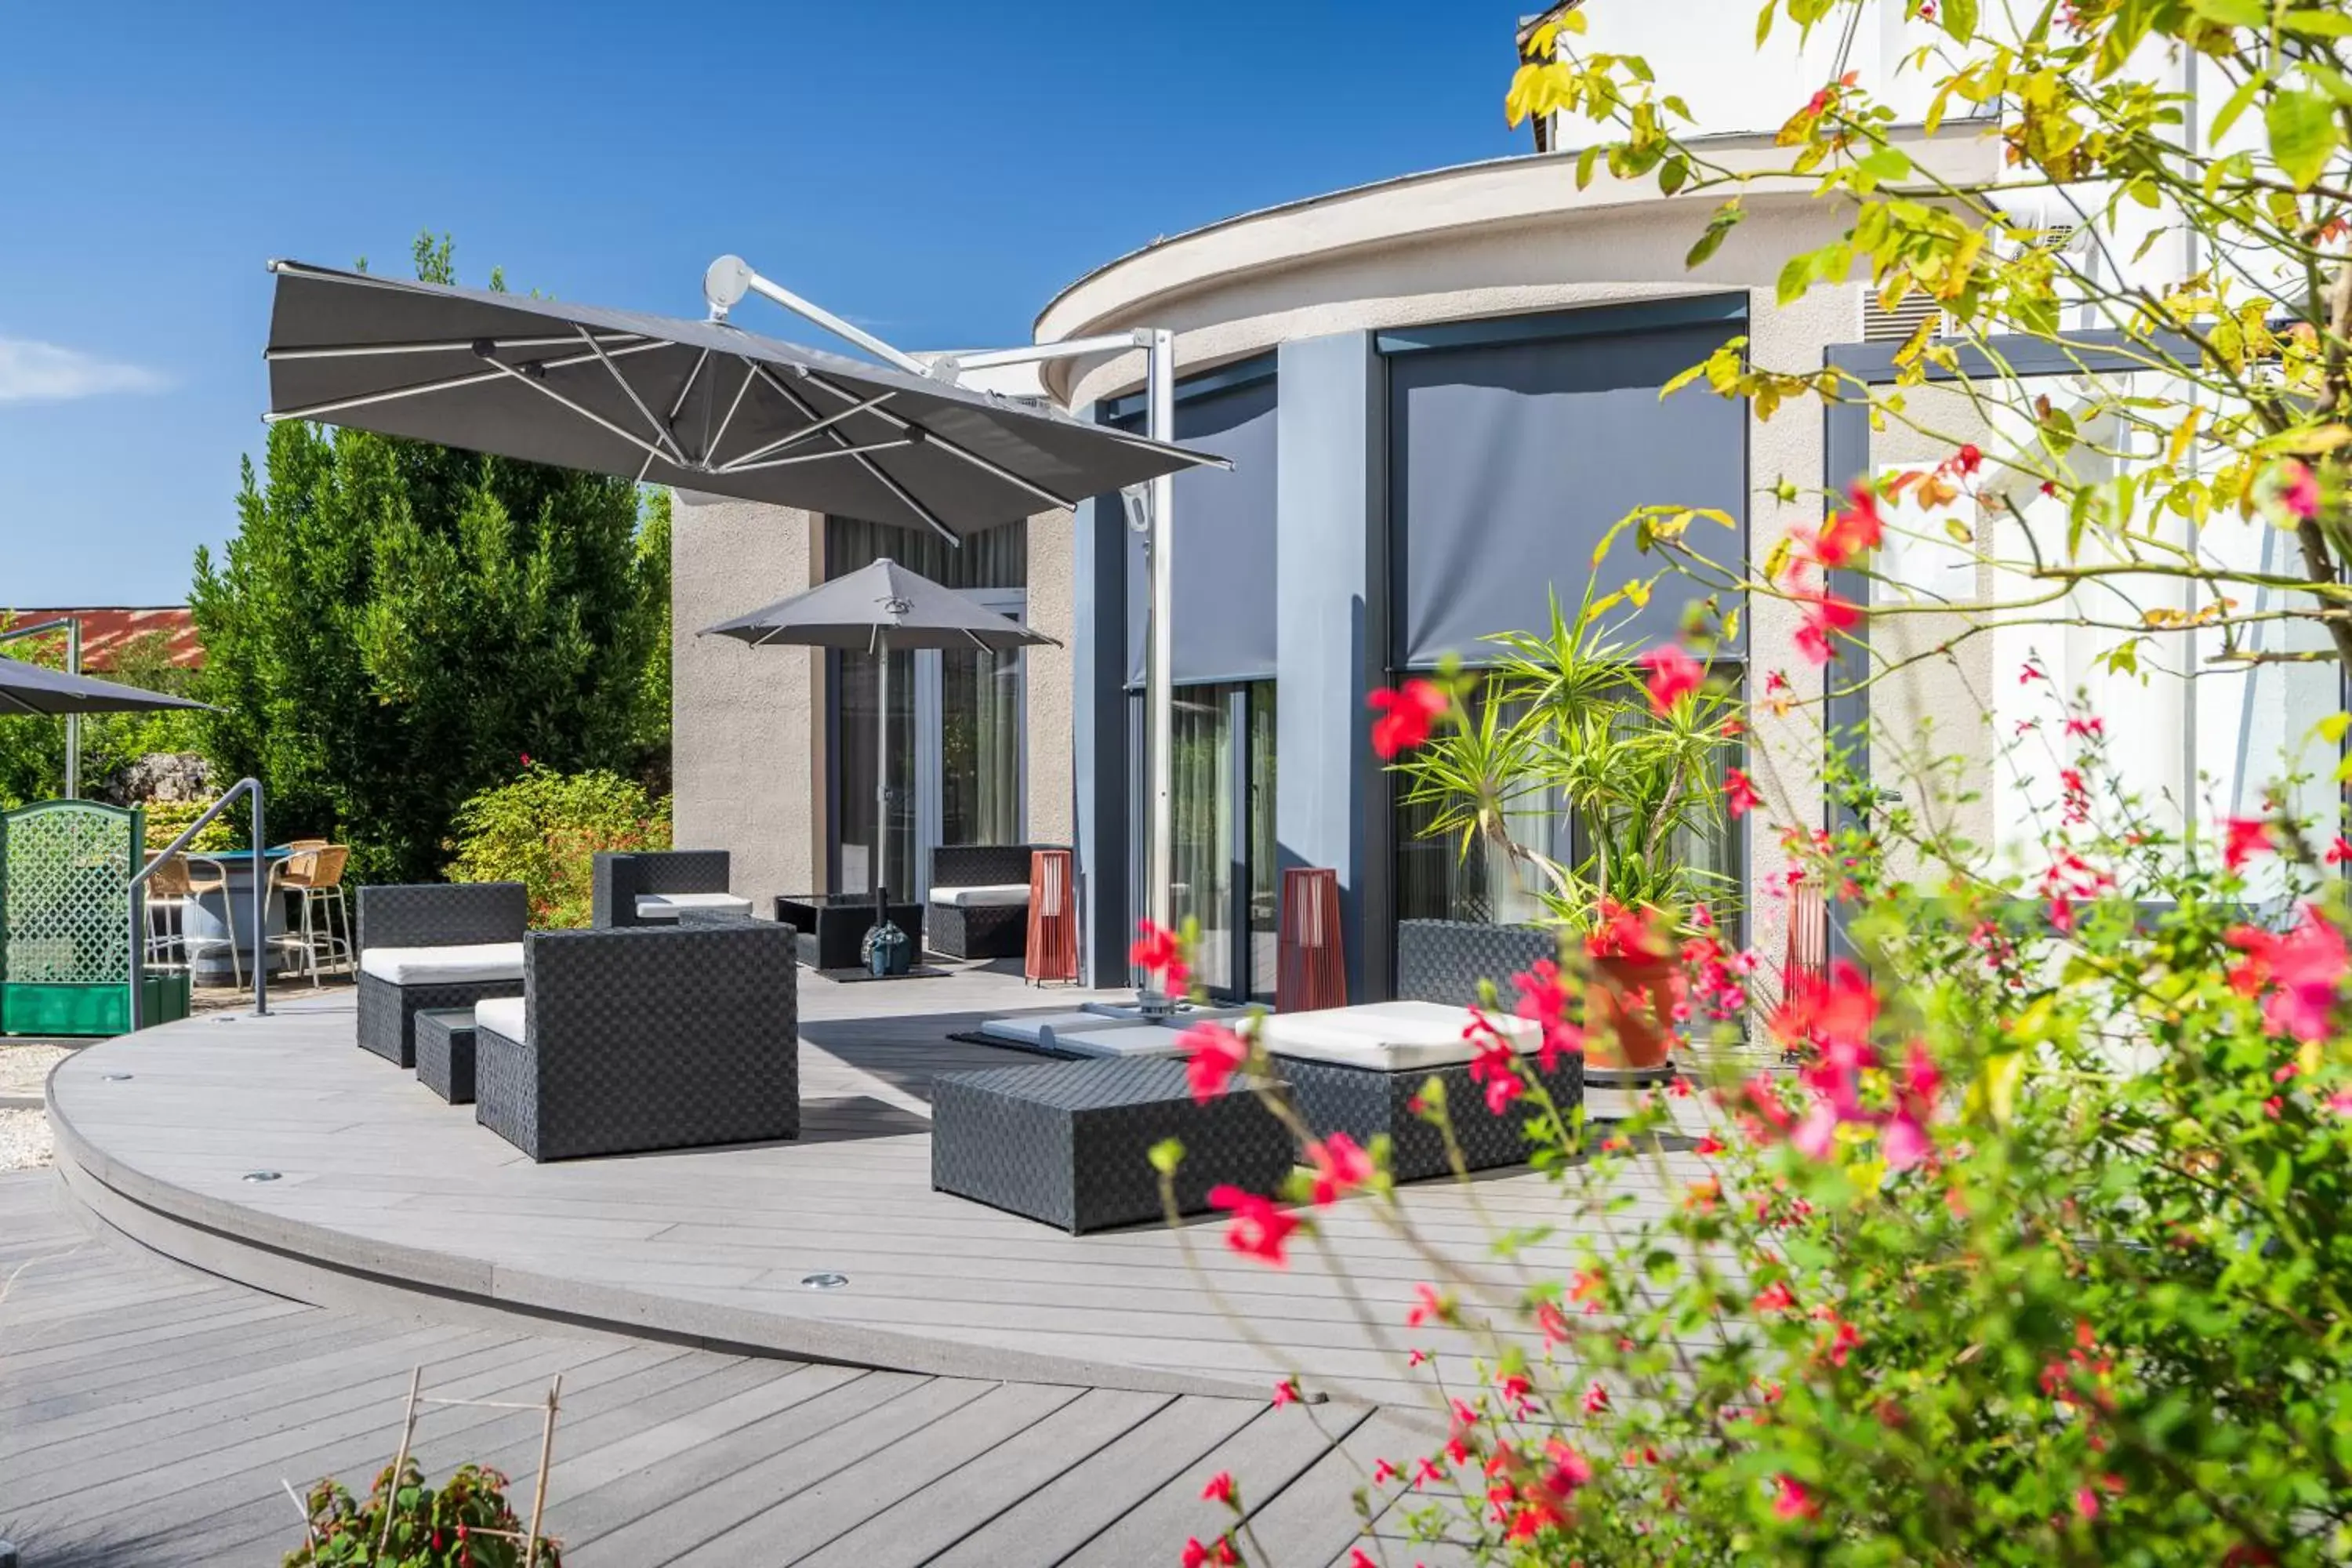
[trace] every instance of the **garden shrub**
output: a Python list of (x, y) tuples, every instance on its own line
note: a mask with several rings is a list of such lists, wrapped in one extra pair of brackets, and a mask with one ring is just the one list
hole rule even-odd
[[(524, 1526), (504, 1496), (509, 1478), (495, 1469), (469, 1465), (459, 1468), (439, 1489), (428, 1487), (417, 1464), (404, 1462), (395, 1489), (391, 1465), (379, 1474), (368, 1498), (362, 1503), (332, 1479), (319, 1481), (308, 1494), (306, 1543), (284, 1556), (285, 1568), (341, 1563), (367, 1568), (520, 1568), (525, 1560)], [(559, 1544), (541, 1536), (537, 1544), (536, 1563), (561, 1568)]]
[(562, 773), (526, 759), (523, 770), (513, 781), (473, 795), (461, 805), (455, 823), (450, 879), (459, 881), (521, 880), (528, 888), (531, 924), (540, 930), (587, 927), (592, 916), (593, 856), (599, 851), (667, 850), (671, 845), (669, 796), (656, 799), (639, 784), (607, 771)]
[[(140, 805), (143, 815), (146, 848), (152, 853), (165, 848), (213, 803), (206, 801), (146, 801)], [(238, 842), (232, 818), (239, 815), (236, 807), (208, 824), (189, 845), (189, 850), (195, 853), (231, 848)]]

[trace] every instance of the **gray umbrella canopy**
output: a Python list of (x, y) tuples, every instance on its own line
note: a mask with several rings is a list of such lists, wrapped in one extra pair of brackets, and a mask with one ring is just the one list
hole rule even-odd
[(990, 394), (746, 332), (724, 321), (691, 321), (272, 261), (277, 282), (268, 347), (271, 419), (311, 419), (525, 459), (940, 533), (951, 539), (1219, 459)]
[(80, 713), (131, 711), (170, 709), (205, 709), (205, 704), (168, 694), (94, 679), (0, 657), (0, 714), (55, 716)]
[(882, 648), (981, 648), (994, 652), (1055, 641), (885, 557), (854, 573), (757, 611), (706, 629), (708, 633), (733, 637), (755, 645), (776, 644), (871, 652)]
[(877, 794), (875, 837), (868, 861), (868, 879), (877, 927), (885, 922), (887, 894), (880, 876), (889, 811), (888, 766), (889, 653), (903, 649), (982, 649), (995, 652), (1056, 642), (885, 557), (856, 571), (751, 614), (704, 629), (754, 644), (825, 647), (872, 653), (877, 659)]

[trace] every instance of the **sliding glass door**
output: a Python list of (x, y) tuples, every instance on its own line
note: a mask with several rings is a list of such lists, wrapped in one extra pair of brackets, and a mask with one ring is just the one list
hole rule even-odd
[[(1180, 930), (1188, 920), (1198, 926), (1193, 971), (1200, 984), (1221, 999), (1272, 994), (1275, 984), (1276, 912), (1278, 864), (1274, 835), (1275, 801), (1274, 689), (1271, 681), (1180, 687), (1174, 695), (1171, 914)], [(1139, 769), (1136, 893), (1139, 908), (1144, 897), (1141, 773)]]

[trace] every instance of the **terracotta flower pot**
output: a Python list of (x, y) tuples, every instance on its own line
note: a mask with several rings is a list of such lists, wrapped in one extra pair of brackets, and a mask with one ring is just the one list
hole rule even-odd
[(1593, 956), (1585, 995), (1586, 1062), (1596, 1068), (1654, 1068), (1665, 1065), (1674, 1039), (1673, 1015), (1677, 969), (1673, 959), (1645, 955), (1634, 956)]

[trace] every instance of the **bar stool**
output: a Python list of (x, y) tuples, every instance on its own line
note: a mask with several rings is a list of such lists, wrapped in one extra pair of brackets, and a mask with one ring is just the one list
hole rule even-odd
[[(220, 861), (208, 857), (184, 853), (175, 858), (182, 861), (187, 889), (181, 901), (181, 944), (184, 957), (191, 963), (201, 952), (226, 946), (231, 959), (233, 984), (241, 990), (244, 984), (240, 952), (235, 932), (236, 912), (226, 868)], [(189, 936), (185, 928), (185, 905), (209, 893), (219, 897), (223, 929), (227, 934), (217, 937)], [(164, 874), (161, 869), (155, 875), (159, 878)], [(260, 937), (257, 932), (257, 952)]]
[(183, 970), (189, 967), (185, 926), (185, 905), (191, 895), (191, 881), (184, 858), (175, 855), (156, 867), (147, 880), (145, 896), (146, 927), (145, 963), (148, 967), (163, 970)]
[(270, 868), (270, 897), (294, 893), (299, 900), (299, 933), (279, 938), (273, 943), (299, 952), (315, 987), (320, 984), (321, 957), (328, 968), (350, 967), (353, 961), (349, 914), (341, 882), (349, 855), (349, 847), (322, 842), (304, 847)]

